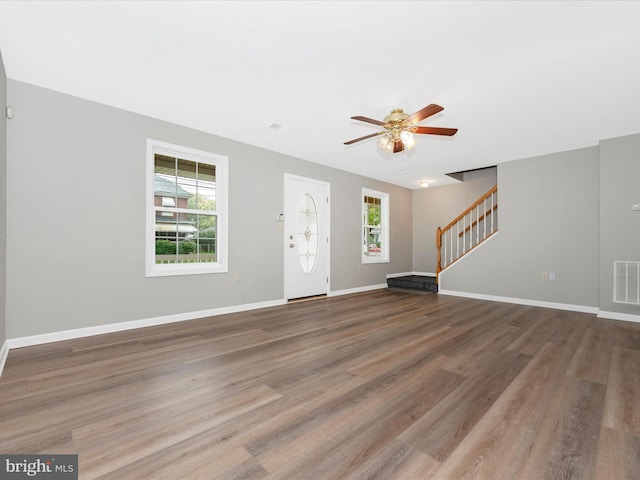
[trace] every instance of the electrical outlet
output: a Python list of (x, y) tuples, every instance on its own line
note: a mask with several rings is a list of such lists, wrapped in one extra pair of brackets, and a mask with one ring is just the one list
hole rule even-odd
[(235, 280), (238, 281), (242, 280), (241, 279), (241, 277), (240, 272), (236, 272), (235, 276)]
[(554, 280), (556, 279), (556, 275), (555, 272), (549, 272), (549, 277), (548, 275), (549, 280), (553, 281)]

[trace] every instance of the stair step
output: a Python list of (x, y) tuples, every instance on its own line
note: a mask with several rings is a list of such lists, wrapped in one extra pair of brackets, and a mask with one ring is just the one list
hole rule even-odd
[(437, 293), (438, 289), (435, 276), (408, 275), (407, 276), (388, 278), (387, 281), (388, 288), (395, 288)]

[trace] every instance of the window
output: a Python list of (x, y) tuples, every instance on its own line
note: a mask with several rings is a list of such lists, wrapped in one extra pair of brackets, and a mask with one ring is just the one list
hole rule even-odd
[(389, 262), (389, 194), (368, 189), (362, 189), (362, 196), (363, 200), (362, 221), (363, 225), (362, 230), (362, 263), (376, 263)]
[(175, 200), (175, 198), (173, 197), (167, 197), (163, 196), (162, 199), (162, 207), (176, 207)]
[(228, 157), (152, 140), (147, 140), (147, 276), (178, 275), (227, 272), (227, 169)]

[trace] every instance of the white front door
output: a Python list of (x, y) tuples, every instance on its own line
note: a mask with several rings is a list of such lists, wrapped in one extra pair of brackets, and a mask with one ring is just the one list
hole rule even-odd
[(285, 298), (289, 300), (328, 293), (329, 233), (329, 184), (321, 181), (285, 174), (284, 183), (284, 260)]

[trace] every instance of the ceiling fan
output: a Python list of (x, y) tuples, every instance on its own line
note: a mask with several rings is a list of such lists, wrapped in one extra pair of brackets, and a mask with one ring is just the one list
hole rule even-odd
[(389, 153), (396, 153), (412, 149), (417, 143), (412, 134), (426, 134), (450, 136), (454, 135), (459, 129), (453, 128), (449, 128), (418, 126), (417, 123), (445, 109), (437, 104), (431, 104), (410, 115), (406, 114), (402, 109), (394, 109), (381, 121), (362, 116), (353, 116), (352, 119), (361, 121), (384, 127), (384, 130), (348, 141), (343, 144), (348, 145), (367, 139), (383, 135), (378, 141), (378, 146), (383, 150)]

